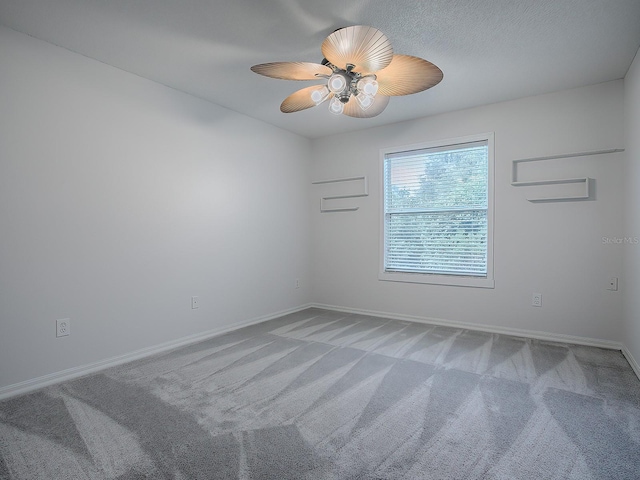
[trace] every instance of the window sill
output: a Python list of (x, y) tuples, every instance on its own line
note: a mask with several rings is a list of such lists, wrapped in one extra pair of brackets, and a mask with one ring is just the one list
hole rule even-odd
[(384, 281), (390, 281), (408, 283), (433, 284), (436, 285), (455, 286), (481, 288), (494, 288), (494, 282), (493, 278), (483, 277), (462, 276), (448, 275), (413, 273), (385, 272), (380, 272), (378, 276), (379, 280)]

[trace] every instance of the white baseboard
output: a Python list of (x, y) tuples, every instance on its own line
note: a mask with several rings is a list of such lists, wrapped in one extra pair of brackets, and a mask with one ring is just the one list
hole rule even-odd
[(627, 360), (640, 381), (640, 365), (623, 343), (599, 339), (546, 332), (504, 327), (453, 321), (436, 318), (415, 316), (353, 308), (313, 303), (309, 307), (319, 308), (341, 312), (373, 316), (436, 325), (501, 334), (571, 344), (590, 346), (616, 350), (620, 350)]
[(625, 345), (623, 345), (622, 352), (634, 371), (637, 377), (640, 379), (640, 366), (636, 360), (628, 349)]
[(406, 315), (388, 312), (384, 312), (329, 305), (313, 303), (311, 307), (319, 308), (341, 312), (359, 314), (414, 322), (480, 331), (549, 341), (598, 347), (607, 349), (622, 350), (624, 345), (619, 342), (561, 334), (488, 325), (453, 321), (437, 318)]
[(184, 337), (157, 345), (145, 348), (126, 354), (106, 359), (96, 362), (60, 371), (0, 388), (0, 400), (24, 394), (47, 386), (74, 379), (132, 361), (192, 344), (248, 326), (260, 323), (282, 316), (300, 311), (312, 306), (308, 304), (301, 306), (235, 323), (231, 325)]
[(0, 400), (24, 394), (51, 385), (71, 380), (112, 367), (202, 341), (241, 328), (263, 322), (312, 307), (341, 312), (359, 314), (436, 325), (495, 333), (535, 339), (621, 350), (636, 374), (640, 380), (640, 366), (629, 350), (622, 343), (598, 339), (537, 331), (453, 321), (429, 317), (407, 315), (313, 303), (235, 323), (222, 328), (214, 329), (132, 352), (85, 365), (76, 367), (35, 378), (0, 388)]

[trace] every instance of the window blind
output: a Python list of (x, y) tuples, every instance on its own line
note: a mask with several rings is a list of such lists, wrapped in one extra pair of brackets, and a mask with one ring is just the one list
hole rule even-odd
[(386, 154), (384, 158), (384, 267), (386, 272), (400, 272), (487, 277), (488, 150), (488, 143), (484, 141), (472, 143)]

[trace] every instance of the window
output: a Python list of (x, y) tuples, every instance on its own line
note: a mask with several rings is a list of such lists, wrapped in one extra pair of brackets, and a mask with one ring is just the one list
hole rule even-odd
[(392, 149), (382, 151), (383, 173), (383, 211), (380, 279), (409, 282), (493, 288), (492, 237), (493, 133), (479, 136), (467, 137), (443, 142)]

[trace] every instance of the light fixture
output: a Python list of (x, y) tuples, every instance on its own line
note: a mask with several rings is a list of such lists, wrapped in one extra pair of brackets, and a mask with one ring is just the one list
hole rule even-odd
[(311, 100), (316, 104), (314, 105), (318, 105), (324, 102), (329, 96), (331, 92), (327, 86), (322, 86), (322, 88), (313, 90), (311, 94)]
[(366, 110), (371, 107), (374, 101), (374, 96), (361, 92), (356, 95), (356, 99), (363, 110)]
[(339, 115), (343, 113), (344, 109), (344, 103), (340, 101), (339, 97), (334, 96), (330, 102), (329, 107), (330, 112), (334, 114)]
[(358, 90), (368, 95), (375, 96), (377, 92), (379, 87), (378, 83), (375, 79), (375, 76), (367, 76), (362, 78), (358, 81), (357, 86)]
[(325, 79), (327, 83), (304, 88), (293, 93), (282, 102), (280, 109), (283, 113), (297, 112), (320, 104), (330, 98), (329, 109), (332, 113), (361, 118), (373, 117), (379, 114), (386, 108), (390, 96), (408, 95), (420, 92), (437, 85), (443, 79), (443, 73), (437, 66), (419, 57), (395, 54), (387, 37), (377, 29), (367, 26), (351, 26), (334, 31), (324, 41), (321, 48), (324, 58), (321, 64), (305, 62), (279, 62), (254, 65), (251, 70), (259, 74), (273, 78), (292, 80), (310, 80)]
[(347, 86), (347, 79), (345, 74), (341, 72), (337, 72), (329, 77), (327, 85), (329, 90), (334, 94), (339, 93), (344, 91)]

